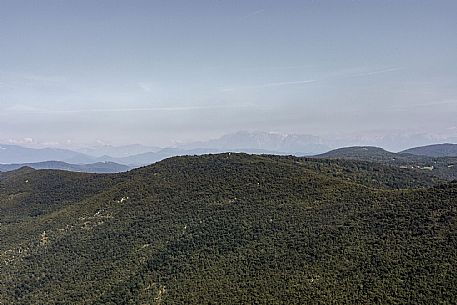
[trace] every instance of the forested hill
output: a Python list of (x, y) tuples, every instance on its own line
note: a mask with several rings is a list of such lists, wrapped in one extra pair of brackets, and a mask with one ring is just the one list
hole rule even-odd
[(102, 175), (26, 169), (0, 174), (0, 303), (7, 304), (326, 304), (453, 303), (457, 297), (457, 184), (442, 182), (428, 175), (367, 162), (237, 154), (228, 153), (195, 157), (177, 157), (122, 174)]
[(441, 144), (437, 144), (418, 147), (411, 148), (404, 151), (402, 152), (416, 155), (420, 155), (434, 157), (457, 157), (457, 144), (445, 143)]
[(409, 153), (407, 151), (399, 153), (393, 153), (377, 147), (363, 146), (355, 146), (336, 149), (323, 154), (315, 156), (315, 158), (350, 160), (374, 162), (402, 169), (411, 169), (423, 173), (428, 173), (430, 175), (447, 180), (457, 180), (457, 157), (451, 157), (447, 156), (439, 157), (434, 157)]
[(354, 146), (352, 147), (346, 147), (335, 149), (325, 153), (315, 156), (322, 158), (336, 158), (359, 159), (361, 160), (370, 159), (370, 161), (386, 161), (395, 158), (396, 154), (385, 150), (383, 148), (371, 146)]

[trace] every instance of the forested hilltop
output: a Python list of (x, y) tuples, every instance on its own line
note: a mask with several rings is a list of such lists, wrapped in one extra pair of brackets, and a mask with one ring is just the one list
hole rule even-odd
[(119, 174), (89, 174), (27, 168), (0, 174), (0, 304), (440, 304), (454, 304), (457, 295), (457, 184), (426, 172), (362, 160), (337, 160), (224, 153), (215, 155), (174, 157), (146, 167)]

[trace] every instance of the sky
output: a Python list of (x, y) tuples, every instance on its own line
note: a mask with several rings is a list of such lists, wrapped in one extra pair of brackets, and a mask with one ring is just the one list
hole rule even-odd
[(457, 139), (457, 1), (365, 0), (231, 1), (140, 1), (0, 0), (0, 142), (43, 143), (65, 146), (93, 143), (129, 144), (133, 143), (166, 146), (179, 142), (202, 140), (241, 130), (257, 130), (314, 135), (336, 139), (419, 135), (433, 139)]

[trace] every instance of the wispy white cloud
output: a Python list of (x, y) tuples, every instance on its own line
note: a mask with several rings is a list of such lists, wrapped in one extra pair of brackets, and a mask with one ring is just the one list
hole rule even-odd
[(404, 68), (400, 67), (393, 67), (391, 68), (382, 69), (378, 70), (375, 70), (353, 74), (352, 76), (358, 77), (361, 76), (368, 76), (382, 74), (394, 72), (402, 70), (404, 70)]
[[(331, 75), (327, 77), (323, 77), (322, 79), (315, 79), (305, 80), (291, 81), (277, 82), (262, 84), (229, 88), (222, 88), (221, 91), (223, 92), (227, 92), (239, 90), (254, 89), (260, 89), (265, 88), (286, 86), (295, 85), (299, 85), (313, 83), (317, 82), (334, 81), (340, 79), (359, 77), (367, 77), (380, 74), (396, 72), (405, 69), (401, 67), (392, 67), (388, 68), (361, 72), (354, 72), (354, 70), (347, 72), (338, 72)], [(296, 68), (305, 67), (307, 66), (298, 65), (296, 66), (288, 66), (284, 68)]]
[(138, 85), (144, 92), (148, 92), (148, 93), (153, 91), (154, 87), (155, 87), (153, 83), (149, 82), (139, 82)]
[(15, 73), (0, 71), (0, 80), (1, 78), (0, 84), (6, 84), (2, 81), (7, 80), (8, 84), (14, 83), (15, 84), (27, 84), (34, 83), (42, 85), (47, 84), (53, 85), (60, 84), (68, 83), (68, 79), (64, 76), (58, 75), (49, 75), (33, 73)]
[(244, 104), (240, 105), (226, 104), (224, 105), (206, 105), (184, 106), (156, 107), (142, 107), (120, 108), (103, 108), (81, 109), (43, 109), (21, 105), (11, 107), (4, 109), (2, 114), (6, 115), (9, 113), (38, 114), (66, 114), (89, 113), (97, 113), (134, 112), (157, 111), (183, 111), (221, 109), (238, 108), (242, 108), (253, 107), (253, 104)]
[(17, 104), (16, 105), (12, 105), (7, 107), (2, 110), (2, 112), (17, 112), (15, 113), (22, 112), (36, 112), (42, 110), (39, 108), (27, 105)]
[(263, 9), (259, 9), (254, 11), (247, 14), (242, 17), (243, 19), (247, 19), (254, 16), (261, 14), (266, 10), (262, 8)]
[(221, 89), (222, 92), (226, 92), (238, 90), (251, 89), (257, 89), (275, 87), (298, 85), (307, 84), (316, 82), (318, 80), (300, 80), (298, 81), (293, 81), (277, 82), (261, 84), (248, 86), (244, 86), (233, 88), (225, 88)]
[(57, 75), (50, 75), (34, 74), (30, 73), (28, 74), (22, 74), (21, 77), (26, 80), (34, 82), (45, 83), (63, 83), (67, 82), (67, 78), (63, 76)]
[(345, 79), (358, 78), (363, 77), (367, 77), (384, 74), (397, 72), (406, 69), (402, 67), (387, 67), (375, 69), (372, 68), (370, 69), (366, 67), (360, 68), (362, 67), (354, 67), (350, 68), (341, 70), (336, 70), (332, 72), (327, 72), (326, 75), (322, 77), (319, 81), (333, 81)]
[(451, 105), (455, 105), (457, 110), (457, 99), (445, 99), (443, 100), (439, 100), (421, 103), (417, 103), (404, 105), (395, 105), (391, 107), (391, 109), (400, 110), (408, 110), (420, 107), (431, 107), (440, 106)]
[(228, 70), (237, 72), (240, 71), (244, 72), (247, 71), (251, 72), (260, 71), (267, 71), (274, 70), (272, 71), (281, 70), (302, 70), (307, 69), (316, 68), (316, 65), (307, 64), (275, 65), (263, 65), (253, 66), (235, 67), (223, 64), (219, 65), (204, 67), (202, 67), (201, 70), (207, 72), (205, 71), (217, 70), (226, 71)]

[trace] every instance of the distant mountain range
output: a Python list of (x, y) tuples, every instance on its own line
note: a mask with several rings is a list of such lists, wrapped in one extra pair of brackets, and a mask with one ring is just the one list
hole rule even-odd
[(225, 151), (233, 151), (256, 150), (268, 152), (275, 152), (284, 154), (305, 155), (313, 155), (327, 151), (331, 148), (324, 143), (318, 136), (298, 134), (284, 134), (272, 132), (254, 131), (238, 131), (240, 132), (225, 135), (219, 138), (202, 142), (196, 142), (180, 146), (180, 148), (188, 149), (203, 148), (208, 148)]
[(19, 169), (23, 167), (29, 167), (35, 169), (46, 169), (63, 170), (75, 172), (98, 173), (118, 173), (128, 171), (130, 167), (123, 165), (111, 162), (100, 162), (89, 164), (71, 164), (59, 161), (47, 161), (43, 162), (32, 163), (10, 164), (0, 164), (0, 172), (6, 172), (15, 170)]
[[(75, 171), (108, 172), (117, 172), (124, 171), (128, 168), (133, 168), (151, 164), (173, 156), (197, 155), (226, 152), (240, 152), (256, 154), (268, 154), (306, 156), (317, 156), (323, 158), (340, 158), (364, 160), (379, 162), (386, 162), (392, 159), (415, 162), (424, 162), (423, 158), (413, 157), (414, 155), (424, 157), (457, 157), (457, 144), (439, 144), (413, 148), (404, 151), (400, 153), (392, 153), (375, 146), (361, 146), (332, 150), (318, 137), (310, 135), (285, 134), (257, 131), (242, 131), (232, 134), (228, 134), (216, 139), (179, 145), (171, 148), (161, 148), (136, 144), (121, 146), (102, 145), (98, 146), (73, 150), (50, 148), (29, 148), (16, 145), (6, 145), (0, 144), (0, 164), (9, 164), (10, 168), (16, 168), (22, 166), (29, 166), (33, 163), (32, 167), (51, 166), (55, 169), (65, 169)], [(64, 163), (42, 164), (49, 161), (58, 161)]]
[(75, 151), (66, 149), (44, 148), (40, 149), (34, 148), (28, 148), (16, 145), (0, 145), (0, 163), (8, 164), (13, 163), (32, 163), (48, 161), (60, 161), (75, 164), (87, 164), (101, 162), (112, 162), (135, 167), (146, 165), (174, 156), (195, 155), (224, 152), (228, 151), (263, 154), (291, 154), (303, 156), (321, 153), (331, 148), (321, 143), (320, 138), (309, 135), (288, 135), (276, 133), (240, 131), (236, 133), (225, 135), (219, 138), (203, 142), (195, 142), (187, 144), (182, 144), (172, 148), (161, 148), (149, 146), (137, 145), (114, 146), (106, 145), (89, 148), (82, 148)]
[(133, 144), (131, 145), (114, 146), (112, 145), (100, 145), (92, 147), (88, 147), (79, 149), (75, 149), (80, 153), (84, 153), (83, 154), (98, 158), (108, 156), (114, 158), (121, 158), (139, 154), (149, 153), (152, 152), (157, 152), (163, 148), (152, 146), (147, 146), (139, 144)]

